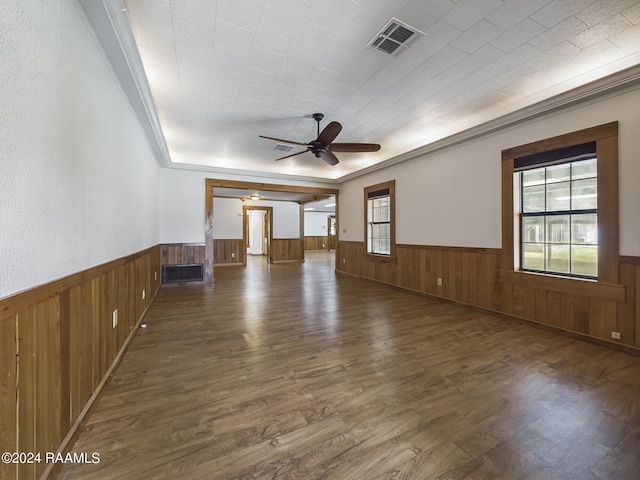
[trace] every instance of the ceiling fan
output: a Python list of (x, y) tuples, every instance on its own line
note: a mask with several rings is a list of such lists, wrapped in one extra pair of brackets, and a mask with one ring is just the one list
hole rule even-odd
[(351, 152), (355, 153), (364, 152), (374, 152), (380, 150), (381, 146), (379, 144), (363, 143), (332, 143), (342, 129), (342, 125), (335, 121), (330, 122), (320, 133), (320, 121), (324, 118), (324, 114), (320, 113), (315, 113), (311, 116), (316, 120), (318, 134), (317, 139), (307, 143), (303, 143), (259, 135), (259, 137), (287, 144), (303, 146), (307, 148), (299, 152), (276, 159), (278, 161), (305, 153), (308, 151), (312, 152), (317, 158), (321, 158), (327, 163), (332, 166), (340, 162), (333, 152)]

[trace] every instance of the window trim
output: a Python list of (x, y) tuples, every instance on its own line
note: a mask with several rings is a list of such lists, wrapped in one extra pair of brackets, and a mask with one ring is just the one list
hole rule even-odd
[[(369, 259), (396, 262), (395, 230), (395, 212), (396, 208), (395, 189), (395, 179), (389, 181), (369, 186), (364, 188), (364, 232), (365, 254)], [(381, 190), (388, 190), (391, 204), (390, 215), (390, 252), (388, 255), (384, 254), (369, 253), (369, 234), (368, 211), (368, 206), (369, 194)]]
[[(550, 282), (555, 284), (562, 283), (565, 289), (583, 288), (585, 283), (601, 284), (607, 287), (618, 286), (619, 276), (619, 230), (618, 207), (618, 122), (609, 123), (508, 149), (502, 151), (502, 244), (503, 252), (501, 264), (500, 281), (515, 284), (525, 283), (547, 289)], [(514, 231), (515, 216), (514, 209), (514, 161), (518, 158), (582, 144), (589, 142), (596, 142), (598, 193), (597, 209), (598, 213), (598, 274), (596, 279), (588, 279), (572, 277), (561, 277), (548, 273), (538, 273), (516, 270), (514, 266), (516, 242)], [(624, 298), (624, 287), (619, 287), (615, 296)]]

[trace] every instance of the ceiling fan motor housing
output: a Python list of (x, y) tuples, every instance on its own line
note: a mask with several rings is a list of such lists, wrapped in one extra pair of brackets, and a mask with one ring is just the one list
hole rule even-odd
[(322, 153), (326, 152), (328, 148), (328, 145), (324, 145), (320, 142), (316, 140), (309, 142), (309, 150), (318, 158), (320, 158)]

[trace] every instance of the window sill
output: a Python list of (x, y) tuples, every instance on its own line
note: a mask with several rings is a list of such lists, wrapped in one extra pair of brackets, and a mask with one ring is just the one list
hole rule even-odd
[(517, 285), (556, 291), (565, 293), (585, 296), (602, 300), (613, 301), (620, 303), (625, 303), (625, 285), (604, 283), (588, 279), (564, 277), (530, 272), (505, 270), (500, 270), (499, 275), (499, 282)]
[(366, 253), (366, 258), (371, 261), (378, 263), (396, 265), (397, 263), (397, 257), (393, 256), (382, 255), (369, 253)]

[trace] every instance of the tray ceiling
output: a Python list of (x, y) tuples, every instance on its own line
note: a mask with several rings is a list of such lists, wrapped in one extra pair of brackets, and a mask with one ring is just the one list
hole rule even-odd
[[(407, 153), (521, 110), (640, 63), (640, 2), (624, 0), (459, 0), (198, 0), (125, 0), (124, 7), (142, 61), (170, 158), (170, 166), (333, 182), (403, 157)], [(277, 163), (273, 160), (284, 155), (274, 142), (257, 137), (263, 135), (301, 142), (312, 141), (317, 135), (313, 112), (325, 113), (321, 127), (334, 120), (344, 125), (337, 142), (373, 142), (382, 144), (380, 152), (363, 154), (339, 153), (340, 164), (332, 168), (309, 152)], [(396, 56), (366, 47), (393, 18), (423, 34)]]

